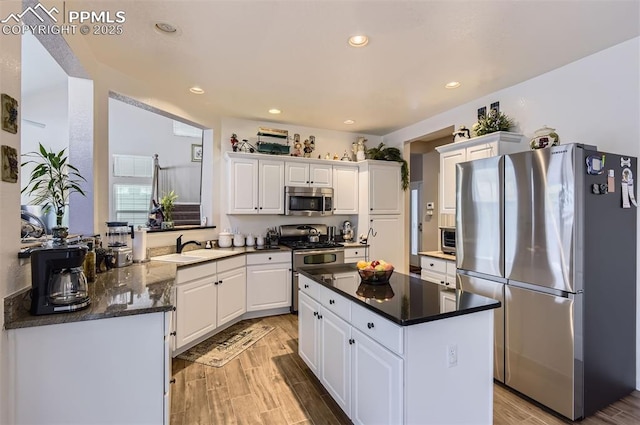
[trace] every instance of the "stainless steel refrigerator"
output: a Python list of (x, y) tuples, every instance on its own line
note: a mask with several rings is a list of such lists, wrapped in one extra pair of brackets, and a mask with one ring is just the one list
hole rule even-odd
[[(635, 388), (636, 280), (636, 207), (623, 208), (622, 180), (636, 174), (638, 159), (599, 151), (590, 146), (571, 144), (460, 164), (457, 168), (457, 251), (458, 279), (462, 289), (474, 292), (491, 285), (495, 294), (504, 291), (504, 371), (496, 360), (497, 378), (503, 373), (505, 384), (572, 420), (587, 416), (631, 392)], [(613, 170), (613, 185), (608, 177), (609, 170)], [(501, 344), (496, 340), (496, 353)]]

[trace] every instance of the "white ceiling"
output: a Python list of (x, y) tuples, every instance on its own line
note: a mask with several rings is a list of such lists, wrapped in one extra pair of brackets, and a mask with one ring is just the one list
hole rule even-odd
[[(437, 0), (427, 1), (297, 1), (291, 0), (231, 1), (83, 1), (66, 1), (68, 9), (125, 11), (124, 34), (117, 36), (85, 36), (85, 40), (97, 61), (151, 85), (156, 94), (182, 107), (198, 108), (212, 115), (271, 121), (322, 128), (383, 135), (500, 89), (513, 85), (634, 37), (640, 35), (640, 1), (578, 1)], [(368, 47), (355, 49), (348, 46), (347, 37), (357, 33), (365, 33), (371, 38)], [(168, 22), (181, 28), (178, 35), (170, 36), (154, 31), (154, 23)], [(199, 97), (189, 93), (188, 87), (201, 86), (207, 92)], [(454, 90), (444, 89), (444, 83), (459, 80), (463, 86)], [(284, 112), (277, 117), (266, 113), (273, 106)], [(342, 123), (351, 118), (357, 122), (350, 126)]]

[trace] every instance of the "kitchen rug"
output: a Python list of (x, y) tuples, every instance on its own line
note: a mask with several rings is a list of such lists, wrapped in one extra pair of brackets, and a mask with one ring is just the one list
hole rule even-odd
[(274, 329), (273, 326), (264, 325), (250, 321), (242, 321), (213, 336), (186, 351), (178, 356), (178, 358), (215, 367), (221, 367), (255, 343)]

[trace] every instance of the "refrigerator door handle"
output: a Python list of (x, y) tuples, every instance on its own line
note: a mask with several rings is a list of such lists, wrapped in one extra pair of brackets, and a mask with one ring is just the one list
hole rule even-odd
[[(565, 298), (569, 298), (574, 299), (571, 297), (575, 296), (575, 293), (544, 287), (538, 285), (534, 285), (529, 283), (520, 282), (513, 280), (508, 280), (506, 285), (510, 286), (529, 290), (549, 295)], [(581, 291), (577, 293), (583, 293)]]

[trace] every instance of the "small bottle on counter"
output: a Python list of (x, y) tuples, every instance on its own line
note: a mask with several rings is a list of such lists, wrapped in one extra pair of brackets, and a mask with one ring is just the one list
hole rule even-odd
[(96, 254), (94, 250), (94, 243), (90, 241), (87, 243), (88, 251), (85, 257), (83, 264), (83, 269), (87, 282), (94, 282), (96, 279)]

